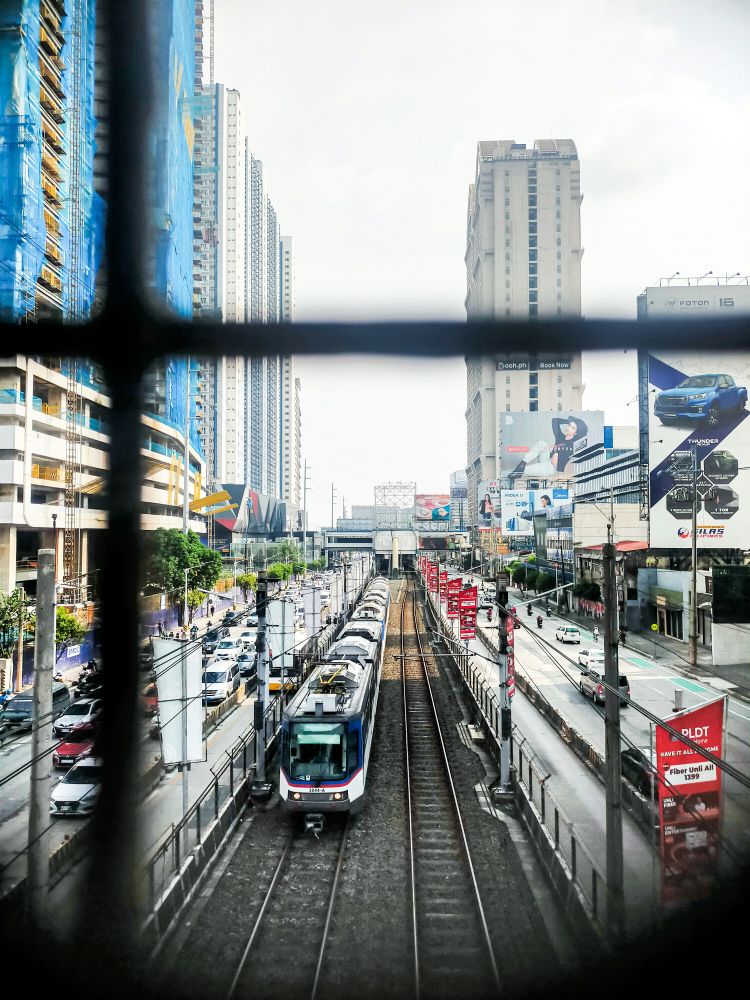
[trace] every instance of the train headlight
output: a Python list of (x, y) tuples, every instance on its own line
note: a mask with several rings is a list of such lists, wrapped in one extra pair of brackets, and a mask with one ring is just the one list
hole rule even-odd
[(295, 800), (300, 800), (301, 798), (301, 793), (297, 792), (293, 793), (292, 798)]
[(341, 800), (343, 795), (339, 792), (335, 792), (333, 795), (334, 800)]

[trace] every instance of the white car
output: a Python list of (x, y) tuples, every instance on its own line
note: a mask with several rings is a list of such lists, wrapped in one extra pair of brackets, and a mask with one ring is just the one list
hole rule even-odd
[(588, 667), (598, 667), (600, 664), (603, 667), (605, 660), (604, 652), (600, 649), (581, 649), (578, 655), (578, 661), (581, 666)]
[(65, 711), (54, 723), (52, 729), (54, 736), (59, 738), (69, 736), (74, 733), (92, 730), (100, 712), (102, 703), (100, 699), (82, 699), (70, 705)]
[(242, 643), (245, 648), (254, 645), (257, 639), (257, 629), (244, 629), (239, 635), (238, 640)]
[(50, 814), (61, 816), (65, 815), (78, 816), (89, 815), (93, 810), (100, 794), (103, 777), (103, 765), (100, 759), (88, 757), (75, 764), (52, 790), (50, 797)]
[(560, 626), (556, 629), (555, 636), (556, 640), (565, 643), (576, 643), (580, 644), (581, 640), (581, 635), (579, 629), (573, 626)]
[(244, 649), (244, 642), (238, 638), (231, 638), (227, 637), (220, 641), (215, 650), (214, 659), (236, 659)]
[(217, 704), (222, 702), (240, 688), (240, 668), (236, 661), (224, 661), (220, 663), (209, 664), (203, 675), (203, 699), (206, 704)]

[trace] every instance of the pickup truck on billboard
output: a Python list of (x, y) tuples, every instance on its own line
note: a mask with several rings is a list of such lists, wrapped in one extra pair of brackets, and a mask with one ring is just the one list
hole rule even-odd
[(731, 376), (724, 374), (691, 375), (674, 388), (657, 393), (653, 412), (663, 424), (691, 421), (703, 422), (709, 427), (717, 426), (725, 414), (743, 409), (747, 403), (748, 392), (746, 387), (737, 386)]

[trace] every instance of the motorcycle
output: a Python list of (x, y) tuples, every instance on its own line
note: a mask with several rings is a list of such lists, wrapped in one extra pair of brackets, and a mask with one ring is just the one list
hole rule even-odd
[(548, 605), (545, 610), (546, 610), (546, 615), (548, 618), (551, 617), (551, 611)]
[(487, 609), (487, 620), (489, 624), (492, 620), (492, 608)]
[(190, 630), (190, 639), (193, 640), (197, 639), (198, 633), (198, 629), (197, 625), (193, 625)]
[(542, 629), (543, 623), (543, 619), (541, 615), (540, 614), (537, 618), (537, 625), (539, 629)]
[(599, 631), (597, 627), (595, 627), (592, 634), (594, 642), (598, 643), (599, 637)]
[(532, 616), (533, 612), (532, 610), (532, 606), (530, 604), (528, 605), (527, 606), (527, 616)]

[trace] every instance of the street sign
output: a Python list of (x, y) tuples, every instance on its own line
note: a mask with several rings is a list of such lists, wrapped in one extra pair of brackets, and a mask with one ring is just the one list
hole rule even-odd
[(652, 631), (653, 631), (657, 632), (659, 627), (657, 623), (653, 623), (650, 627)]

